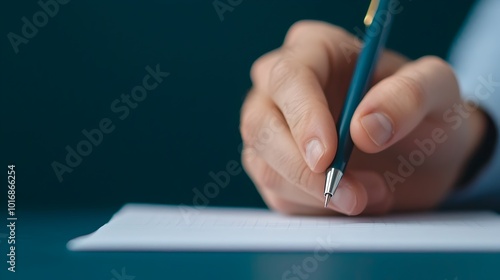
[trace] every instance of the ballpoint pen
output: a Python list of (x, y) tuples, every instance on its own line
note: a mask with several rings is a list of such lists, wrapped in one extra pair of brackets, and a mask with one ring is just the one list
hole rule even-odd
[(354, 145), (350, 133), (350, 125), (352, 117), (356, 109), (366, 92), (371, 81), (373, 72), (381, 52), (384, 47), (392, 21), (392, 14), (389, 13), (389, 9), (393, 0), (372, 0), (365, 18), (364, 23), (367, 28), (364, 37), (364, 45), (358, 58), (350, 86), (347, 93), (345, 102), (337, 125), (338, 129), (338, 148), (334, 160), (327, 170), (324, 194), (325, 198), (325, 202), (324, 207), (327, 207), (330, 200), (337, 189), (343, 175)]

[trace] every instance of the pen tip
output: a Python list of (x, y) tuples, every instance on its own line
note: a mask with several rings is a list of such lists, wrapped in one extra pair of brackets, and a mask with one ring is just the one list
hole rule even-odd
[(325, 201), (324, 206), (326, 209), (331, 198), (331, 195), (329, 194), (325, 194)]

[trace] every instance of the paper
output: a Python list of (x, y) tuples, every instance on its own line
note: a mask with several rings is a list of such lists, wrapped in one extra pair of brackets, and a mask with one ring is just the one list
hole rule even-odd
[(67, 245), (70, 250), (81, 251), (241, 251), (299, 251), (326, 250), (330, 252), (341, 251), (489, 251), (500, 252), (500, 216), (490, 212), (438, 213), (410, 214), (379, 217), (299, 217), (285, 216), (268, 210), (229, 208), (208, 208), (200, 209), (184, 206), (178, 206), (127, 204), (113, 216), (111, 220), (92, 234), (71, 240)]

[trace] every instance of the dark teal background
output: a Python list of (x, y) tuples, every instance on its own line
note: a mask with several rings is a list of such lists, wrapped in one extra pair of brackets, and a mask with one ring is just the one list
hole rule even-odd
[[(319, 19), (339, 25), (350, 31), (361, 25), (369, 0), (259, 1), (245, 0), (220, 20), (210, 0), (188, 1), (174, 0), (152, 1), (97, 1), (71, 0), (26, 44), (19, 45), (19, 53), (15, 54), (6, 35), (10, 32), (21, 34), (22, 17), (31, 18), (40, 8), (36, 0), (25, 1), (4, 1), (0, 10), (0, 95), (0, 170), (10, 164), (16, 164), (17, 241), (17, 274), (7, 273), (5, 228), (0, 229), (0, 279), (112, 279), (112, 271), (124, 268), (137, 279), (177, 279), (203, 277), (209, 279), (280, 279), (284, 271), (311, 254), (306, 252), (289, 253), (80, 253), (67, 251), (65, 245), (68, 240), (93, 231), (103, 224), (122, 204), (132, 201), (191, 205), (193, 201), (193, 187), (200, 190), (213, 180), (208, 173), (224, 170), (229, 161), (240, 163), (239, 111), (246, 92), (250, 87), (249, 70), (253, 61), (266, 52), (279, 47), (289, 26), (300, 19)], [(422, 279), (498, 279), (498, 254), (478, 254), (347, 253), (333, 255), (310, 279)], [(401, 0), (403, 11), (395, 19), (388, 46), (412, 58), (430, 54), (445, 57), (473, 1), (469, 0)], [(59, 182), (51, 166), (55, 160), (64, 164), (67, 144), (75, 149), (78, 142), (85, 139), (80, 131), (97, 128), (102, 118), (110, 118), (116, 127), (76, 168)], [(141, 83), (148, 65), (154, 68), (156, 64), (170, 75), (122, 121), (110, 108), (111, 102)], [(209, 201), (210, 205), (265, 206), (248, 177), (242, 172), (231, 177), (228, 185)], [(0, 196), (1, 213), (5, 213), (7, 187)]]
[[(18, 209), (118, 207), (127, 201), (192, 204), (194, 187), (200, 189), (212, 180), (208, 173), (223, 170), (231, 159), (240, 162), (239, 110), (246, 92), (250, 88), (249, 69), (254, 59), (280, 45), (289, 26), (300, 19), (318, 19), (340, 25), (350, 31), (361, 25), (369, 0), (343, 1), (257, 1), (245, 0), (220, 20), (210, 0), (188, 1), (94, 1), (72, 0), (58, 11), (28, 44), (19, 45), (19, 53), (15, 54), (7, 36), (10, 31), (20, 35), (23, 15), (30, 19), (40, 8), (36, 1), (7, 1), (0, 8), (1, 59), (0, 63), (1, 125), (1, 168), (6, 169), (7, 164), (16, 164), (17, 198)], [(413, 58), (429, 54), (445, 57), (452, 41), (473, 1), (443, 1), (401, 0), (403, 12), (397, 16), (387, 46)], [(73, 147), (84, 138), (81, 131), (96, 128), (100, 120), (109, 117), (117, 127), (71, 173), (65, 173), (63, 183), (58, 181), (51, 166), (52, 161), (64, 162), (66, 145)], [(122, 121), (110, 109), (111, 102), (141, 83), (147, 64), (153, 67), (157, 64), (171, 75)], [(231, 177), (229, 185), (210, 201), (210, 205), (265, 206), (248, 177), (243, 172)]]

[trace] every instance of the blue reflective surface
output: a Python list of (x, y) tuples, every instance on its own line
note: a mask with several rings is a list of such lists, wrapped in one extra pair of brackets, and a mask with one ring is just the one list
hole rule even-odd
[[(66, 242), (75, 237), (92, 232), (107, 221), (117, 209), (87, 210), (26, 212), (20, 213), (17, 231), (16, 274), (6, 272), (7, 264), (2, 261), (1, 279), (101, 279), (130, 280), (153, 279), (330, 279), (438, 279), (442, 280), (483, 279), (500, 279), (500, 254), (459, 253), (332, 253), (320, 261), (314, 261), (313, 252), (281, 253), (209, 253), (111, 252), (70, 252), (65, 247)], [(5, 259), (6, 244), (3, 240), (0, 244), (3, 260)]]

